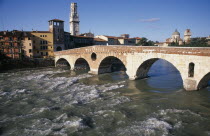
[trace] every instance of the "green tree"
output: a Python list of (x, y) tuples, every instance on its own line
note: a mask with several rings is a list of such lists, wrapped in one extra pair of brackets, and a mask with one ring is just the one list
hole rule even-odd
[(169, 46), (178, 46), (180, 45), (176, 42), (173, 42), (168, 45)]
[(149, 40), (148, 42), (148, 39), (144, 37), (142, 37), (138, 43), (135, 45), (140, 46), (154, 46), (155, 45), (153, 41)]

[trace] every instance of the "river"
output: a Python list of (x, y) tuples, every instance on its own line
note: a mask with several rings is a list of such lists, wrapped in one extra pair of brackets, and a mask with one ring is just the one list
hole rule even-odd
[(178, 71), (171, 65), (165, 61), (161, 60), (154, 64), (148, 73), (150, 77), (142, 80), (130, 81), (124, 71), (97, 75), (91, 75), (84, 71), (71, 71), (63, 69), (53, 68), (31, 69), (25, 69), (0, 73), (0, 135), (5, 136), (68, 136), (158, 136), (210, 136), (210, 87), (197, 91), (188, 92), (183, 89), (182, 80)]

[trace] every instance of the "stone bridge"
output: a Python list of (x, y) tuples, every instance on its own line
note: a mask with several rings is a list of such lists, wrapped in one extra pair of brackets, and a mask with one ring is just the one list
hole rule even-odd
[(55, 53), (55, 65), (57, 66), (61, 62), (67, 61), (70, 66), (72, 71), (74, 70), (76, 62), (81, 61), (86, 61), (90, 69), (90, 73), (94, 74), (98, 74), (108, 72), (110, 72), (110, 68), (112, 64), (109, 62), (120, 61), (125, 66), (126, 72), (129, 77), (129, 79), (133, 80), (146, 77), (149, 70), (153, 63), (159, 59), (165, 60), (171, 63), (179, 72), (181, 76), (183, 81), (183, 85), (186, 90), (197, 90), (208, 86), (208, 82), (210, 78), (210, 65), (209, 67), (210, 59), (210, 48), (206, 48), (176, 47), (153, 47), (131, 46), (116, 46), (92, 46), (61, 51)]

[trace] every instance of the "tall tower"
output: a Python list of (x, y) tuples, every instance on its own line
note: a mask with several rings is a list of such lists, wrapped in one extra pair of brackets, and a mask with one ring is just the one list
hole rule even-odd
[(71, 7), (70, 20), (70, 31), (71, 35), (79, 35), (79, 24), (80, 20), (79, 22), (79, 16), (77, 12), (77, 3), (71, 3)]
[(191, 33), (190, 29), (186, 29), (186, 31), (184, 33), (184, 41), (185, 43), (189, 43), (191, 38), (192, 33)]
[(57, 19), (53, 19), (48, 21), (49, 23), (49, 30), (52, 34), (53, 32), (53, 39), (54, 51), (57, 51), (64, 50), (64, 21), (62, 20)]

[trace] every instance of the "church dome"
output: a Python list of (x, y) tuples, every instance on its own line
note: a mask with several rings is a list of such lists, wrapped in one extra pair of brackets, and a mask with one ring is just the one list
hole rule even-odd
[(180, 35), (180, 34), (177, 30), (177, 28), (174, 33), (171, 35)]

